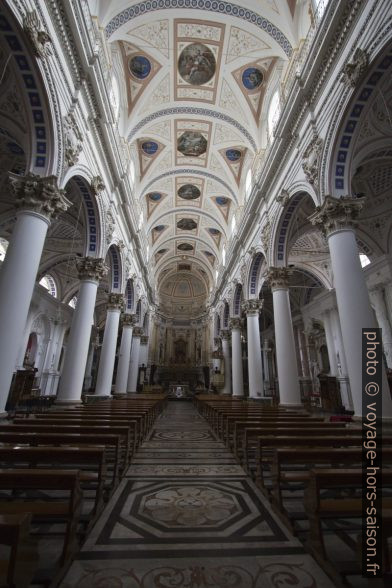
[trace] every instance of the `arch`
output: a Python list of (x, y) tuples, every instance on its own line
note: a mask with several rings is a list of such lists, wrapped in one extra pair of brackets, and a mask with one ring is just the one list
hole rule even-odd
[(133, 280), (131, 278), (127, 280), (127, 283), (125, 292), (125, 296), (126, 312), (127, 313), (131, 314), (133, 312), (134, 308), (135, 296)]
[(232, 316), (237, 317), (241, 316), (241, 303), (243, 296), (243, 291), (242, 284), (238, 283), (235, 288), (233, 297), (232, 306)]
[(301, 190), (289, 196), (289, 201), (283, 208), (282, 212), (277, 218), (275, 225), (272, 230), (271, 245), (270, 265), (275, 266), (286, 266), (288, 253), (287, 249), (295, 214), (306, 198), (311, 198), (314, 204), (314, 200), (310, 193)]
[(229, 325), (230, 308), (228, 302), (226, 301), (224, 302), (222, 318), (222, 323), (223, 329), (228, 329)]
[(67, 178), (66, 183), (62, 182), (66, 189), (70, 184), (75, 186), (80, 196), (83, 207), (84, 214), (86, 235), (85, 252), (85, 256), (99, 257), (101, 252), (102, 242), (102, 222), (98, 202), (95, 195), (92, 190), (88, 179), (82, 175), (76, 174)]
[(115, 245), (111, 245), (108, 250), (107, 254), (110, 262), (110, 292), (116, 292), (118, 293), (122, 291), (122, 281), (123, 283), (122, 274), (123, 275), (121, 254), (118, 247)]
[(21, 23), (17, 21), (17, 16), (11, 12), (11, 8), (3, 2), (0, 7), (0, 17), (1, 21), (0, 32), (2, 43), (13, 58), (12, 62), (18, 83), (18, 88), (28, 117), (29, 137), (29, 147), (27, 155), (27, 170), (40, 175), (49, 175), (52, 171), (55, 149), (54, 133), (55, 125), (49, 107), (52, 92), (47, 92), (42, 73), (48, 74), (47, 69), (34, 56), (25, 39), (25, 34), (21, 28)]
[(49, 291), (49, 293), (55, 298), (57, 298), (58, 290), (56, 281), (52, 275), (48, 273), (47, 273), (40, 279), (39, 284)]
[(351, 169), (355, 140), (361, 126), (361, 119), (370, 107), (378, 85), (384, 81), (386, 72), (392, 68), (392, 50), (390, 46), (386, 51), (384, 43), (381, 56), (379, 52), (374, 58), (371, 65), (368, 69), (365, 79), (359, 87), (345, 89), (338, 108), (336, 117), (331, 121), (330, 132), (331, 139), (324, 145), (323, 166), (328, 171), (327, 176), (322, 183), (326, 191), (336, 196), (351, 194)]
[(258, 290), (258, 286), (260, 275), (261, 267), (264, 260), (264, 256), (261, 252), (257, 252), (253, 257), (251, 263), (248, 275), (248, 298), (256, 298), (258, 294), (259, 288)]

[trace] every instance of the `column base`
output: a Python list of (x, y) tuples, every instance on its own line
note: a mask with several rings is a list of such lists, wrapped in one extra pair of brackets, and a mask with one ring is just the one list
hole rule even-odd
[(303, 409), (304, 407), (305, 406), (301, 403), (279, 403), (280, 408), (281, 407), (295, 409)]
[(77, 399), (63, 400), (56, 399), (54, 403), (56, 405), (66, 405), (79, 404), (83, 403), (81, 399)]

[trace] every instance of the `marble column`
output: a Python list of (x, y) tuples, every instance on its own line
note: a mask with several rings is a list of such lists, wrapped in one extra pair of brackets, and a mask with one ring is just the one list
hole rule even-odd
[[(377, 326), (370, 303), (365, 277), (361, 267), (355, 233), (356, 220), (359, 216), (364, 204), (364, 198), (358, 198), (344, 197), (337, 199), (327, 195), (324, 202), (309, 219), (312, 224), (320, 227), (326, 233), (331, 259), (332, 270), (346, 358), (355, 415), (361, 418), (362, 414), (362, 328), (373, 328)], [(383, 418), (392, 418), (392, 401), (386, 379), (385, 369), (382, 389)]]
[(101, 258), (86, 257), (75, 261), (79, 275), (80, 283), (76, 307), (74, 312), (64, 361), (56, 403), (71, 403), (80, 402), (81, 395), (88, 354), (96, 298), (99, 281), (106, 275), (108, 269)]
[(127, 388), (127, 393), (135, 393), (137, 390), (137, 385), (139, 366), (139, 361), (140, 343), (141, 337), (144, 333), (143, 329), (139, 327), (135, 327), (133, 330), (132, 343), (131, 356), (128, 379)]
[(124, 298), (122, 294), (116, 293), (110, 293), (108, 298), (107, 309), (107, 313), (103, 341), (101, 351), (95, 391), (95, 395), (107, 397), (111, 396), (111, 389), (112, 385), (116, 351), (120, 314), (124, 307)]
[(144, 365), (147, 369), (148, 361), (148, 349), (149, 337), (143, 334), (140, 340), (139, 362), (140, 365)]
[(333, 308), (330, 312), (332, 327), (333, 328), (334, 344), (336, 352), (337, 374), (338, 374), (337, 378), (339, 383), (342, 402), (344, 406), (347, 410), (353, 410), (353, 405), (347, 368), (347, 364), (344, 349), (340, 321), (337, 309)]
[(270, 379), (269, 358), (269, 354), (271, 350), (268, 346), (268, 342), (264, 340), (262, 349), (263, 363), (262, 361), (263, 369), (263, 375), (264, 395), (269, 397), (270, 393), (271, 384)]
[(0, 274), (0, 414), (3, 413), (6, 404), (30, 305), (47, 231), (53, 219), (59, 214), (66, 211), (71, 204), (65, 196), (65, 192), (57, 188), (57, 180), (56, 176), (42, 177), (30, 173), (24, 176), (9, 173), (10, 183), (16, 208), (16, 219)]
[(224, 367), (224, 386), (221, 393), (224, 395), (231, 395), (231, 369), (230, 346), (230, 331), (225, 329), (221, 329), (220, 334), (222, 341), (222, 348)]
[(249, 390), (249, 398), (259, 398), (263, 396), (264, 387), (263, 380), (261, 350), (259, 324), (259, 313), (263, 305), (263, 301), (258, 299), (251, 299), (244, 302), (242, 306), (246, 313), (247, 317), (247, 338), (248, 360)]
[(273, 296), (274, 322), (279, 389), (280, 404), (286, 406), (297, 406), (301, 405), (301, 398), (296, 356), (294, 336), (291, 314), (289, 295), (289, 272), (288, 268), (282, 267), (271, 267), (268, 272), (268, 276)]
[(373, 305), (375, 312), (377, 321), (379, 326), (382, 330), (382, 339), (385, 358), (388, 368), (392, 368), (392, 332), (390, 323), (388, 317), (388, 313), (386, 303), (384, 296), (384, 291), (382, 285), (371, 290), (370, 291), (370, 299)]
[(229, 324), (232, 336), (232, 388), (234, 397), (243, 397), (244, 393), (243, 386), (243, 371), (242, 354), (241, 331), (241, 318), (231, 318)]
[(332, 329), (331, 319), (330, 314), (330, 310), (323, 312), (322, 317), (323, 321), (326, 340), (330, 370), (329, 372), (331, 376), (337, 376), (337, 359)]
[(137, 321), (136, 315), (132, 314), (124, 314), (122, 318), (122, 334), (119, 354), (116, 379), (115, 390), (116, 394), (125, 394), (127, 390), (127, 385), (130, 362), (132, 340), (133, 328)]
[(99, 344), (99, 337), (93, 326), (91, 337), (89, 348), (88, 356), (86, 366), (83, 389), (86, 391), (90, 390), (92, 382), (92, 371), (94, 359), (94, 355), (97, 348)]

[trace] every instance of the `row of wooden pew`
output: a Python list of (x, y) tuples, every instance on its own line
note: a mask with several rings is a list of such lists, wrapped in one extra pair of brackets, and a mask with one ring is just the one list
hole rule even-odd
[[(51, 410), (35, 416), (13, 419), (0, 425), (0, 544), (9, 548), (9, 561), (0, 562), (0, 585), (24, 587), (29, 585), (33, 573), (45, 585), (55, 586), (89, 530), (124, 475), (137, 448), (149, 432), (155, 420), (164, 407), (166, 400), (164, 396), (148, 394), (114, 400), (110, 399), (92, 404)], [(38, 535), (52, 544), (56, 543), (52, 531), (55, 527), (56, 537), (60, 527), (62, 531), (57, 547), (56, 565), (45, 571), (47, 562), (39, 561), (38, 554), (39, 548)], [(27, 532), (31, 522), (38, 531), (37, 536)]]
[[(362, 511), (362, 431), (359, 423), (331, 423), (322, 416), (311, 415), (303, 410), (292, 410), (282, 407), (270, 407), (247, 401), (230, 398), (204, 395), (194, 400), (199, 411), (208, 421), (217, 437), (223, 441), (269, 500), (273, 509), (293, 533), (303, 540), (305, 545), (339, 587), (346, 577), (361, 573), (359, 557), (350, 553), (349, 547), (358, 550), (360, 544)], [(392, 498), (392, 436), (384, 435), (382, 441), (382, 492), (382, 509), (384, 521), (384, 561), (386, 585), (391, 581), (390, 555), (387, 540), (391, 536)], [(342, 541), (342, 548), (346, 559), (338, 562), (336, 556), (338, 541)]]

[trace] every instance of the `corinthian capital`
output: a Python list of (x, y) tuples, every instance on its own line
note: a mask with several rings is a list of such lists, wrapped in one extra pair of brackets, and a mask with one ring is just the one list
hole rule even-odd
[(365, 198), (353, 198), (348, 196), (342, 197), (338, 199), (328, 195), (325, 199), (322, 205), (317, 207), (315, 212), (308, 219), (313, 226), (318, 226), (323, 233), (328, 237), (335, 232), (349, 228), (353, 229), (357, 226), (358, 222), (357, 220), (365, 203)]
[(267, 279), (269, 283), (272, 290), (276, 289), (289, 288), (289, 279), (291, 272), (287, 267), (270, 267), (267, 274)]
[(99, 282), (108, 272), (108, 267), (104, 264), (104, 259), (100, 258), (86, 257), (81, 259), (77, 259), (76, 263), (78, 274), (80, 280), (90, 280)]
[(16, 197), (15, 202), (17, 210), (32, 211), (44, 217), (50, 221), (59, 214), (66, 211), (72, 204), (65, 196), (65, 191), (58, 188), (56, 176), (50, 176), (44, 177), (30, 173), (25, 176), (20, 176), (10, 172), (9, 175), (10, 183)]
[(126, 313), (122, 315), (122, 321), (123, 327), (129, 326), (132, 327), (137, 323), (137, 316), (134, 314), (133, 314)]
[(142, 337), (144, 334), (144, 329), (140, 327), (135, 327), (133, 330), (133, 337)]
[(122, 294), (116, 293), (110, 293), (108, 297), (107, 308), (107, 310), (119, 310), (121, 311), (124, 307), (124, 297)]
[(230, 331), (227, 329), (221, 329), (220, 334), (221, 339), (224, 340), (229, 340), (230, 338)]
[(229, 322), (229, 326), (231, 330), (240, 329), (241, 329), (242, 325), (242, 323), (241, 318), (237, 317), (233, 317), (235, 318), (231, 318)]
[(255, 299), (250, 299), (243, 302), (242, 307), (248, 316), (255, 315), (259, 313), (263, 306), (263, 300)]

